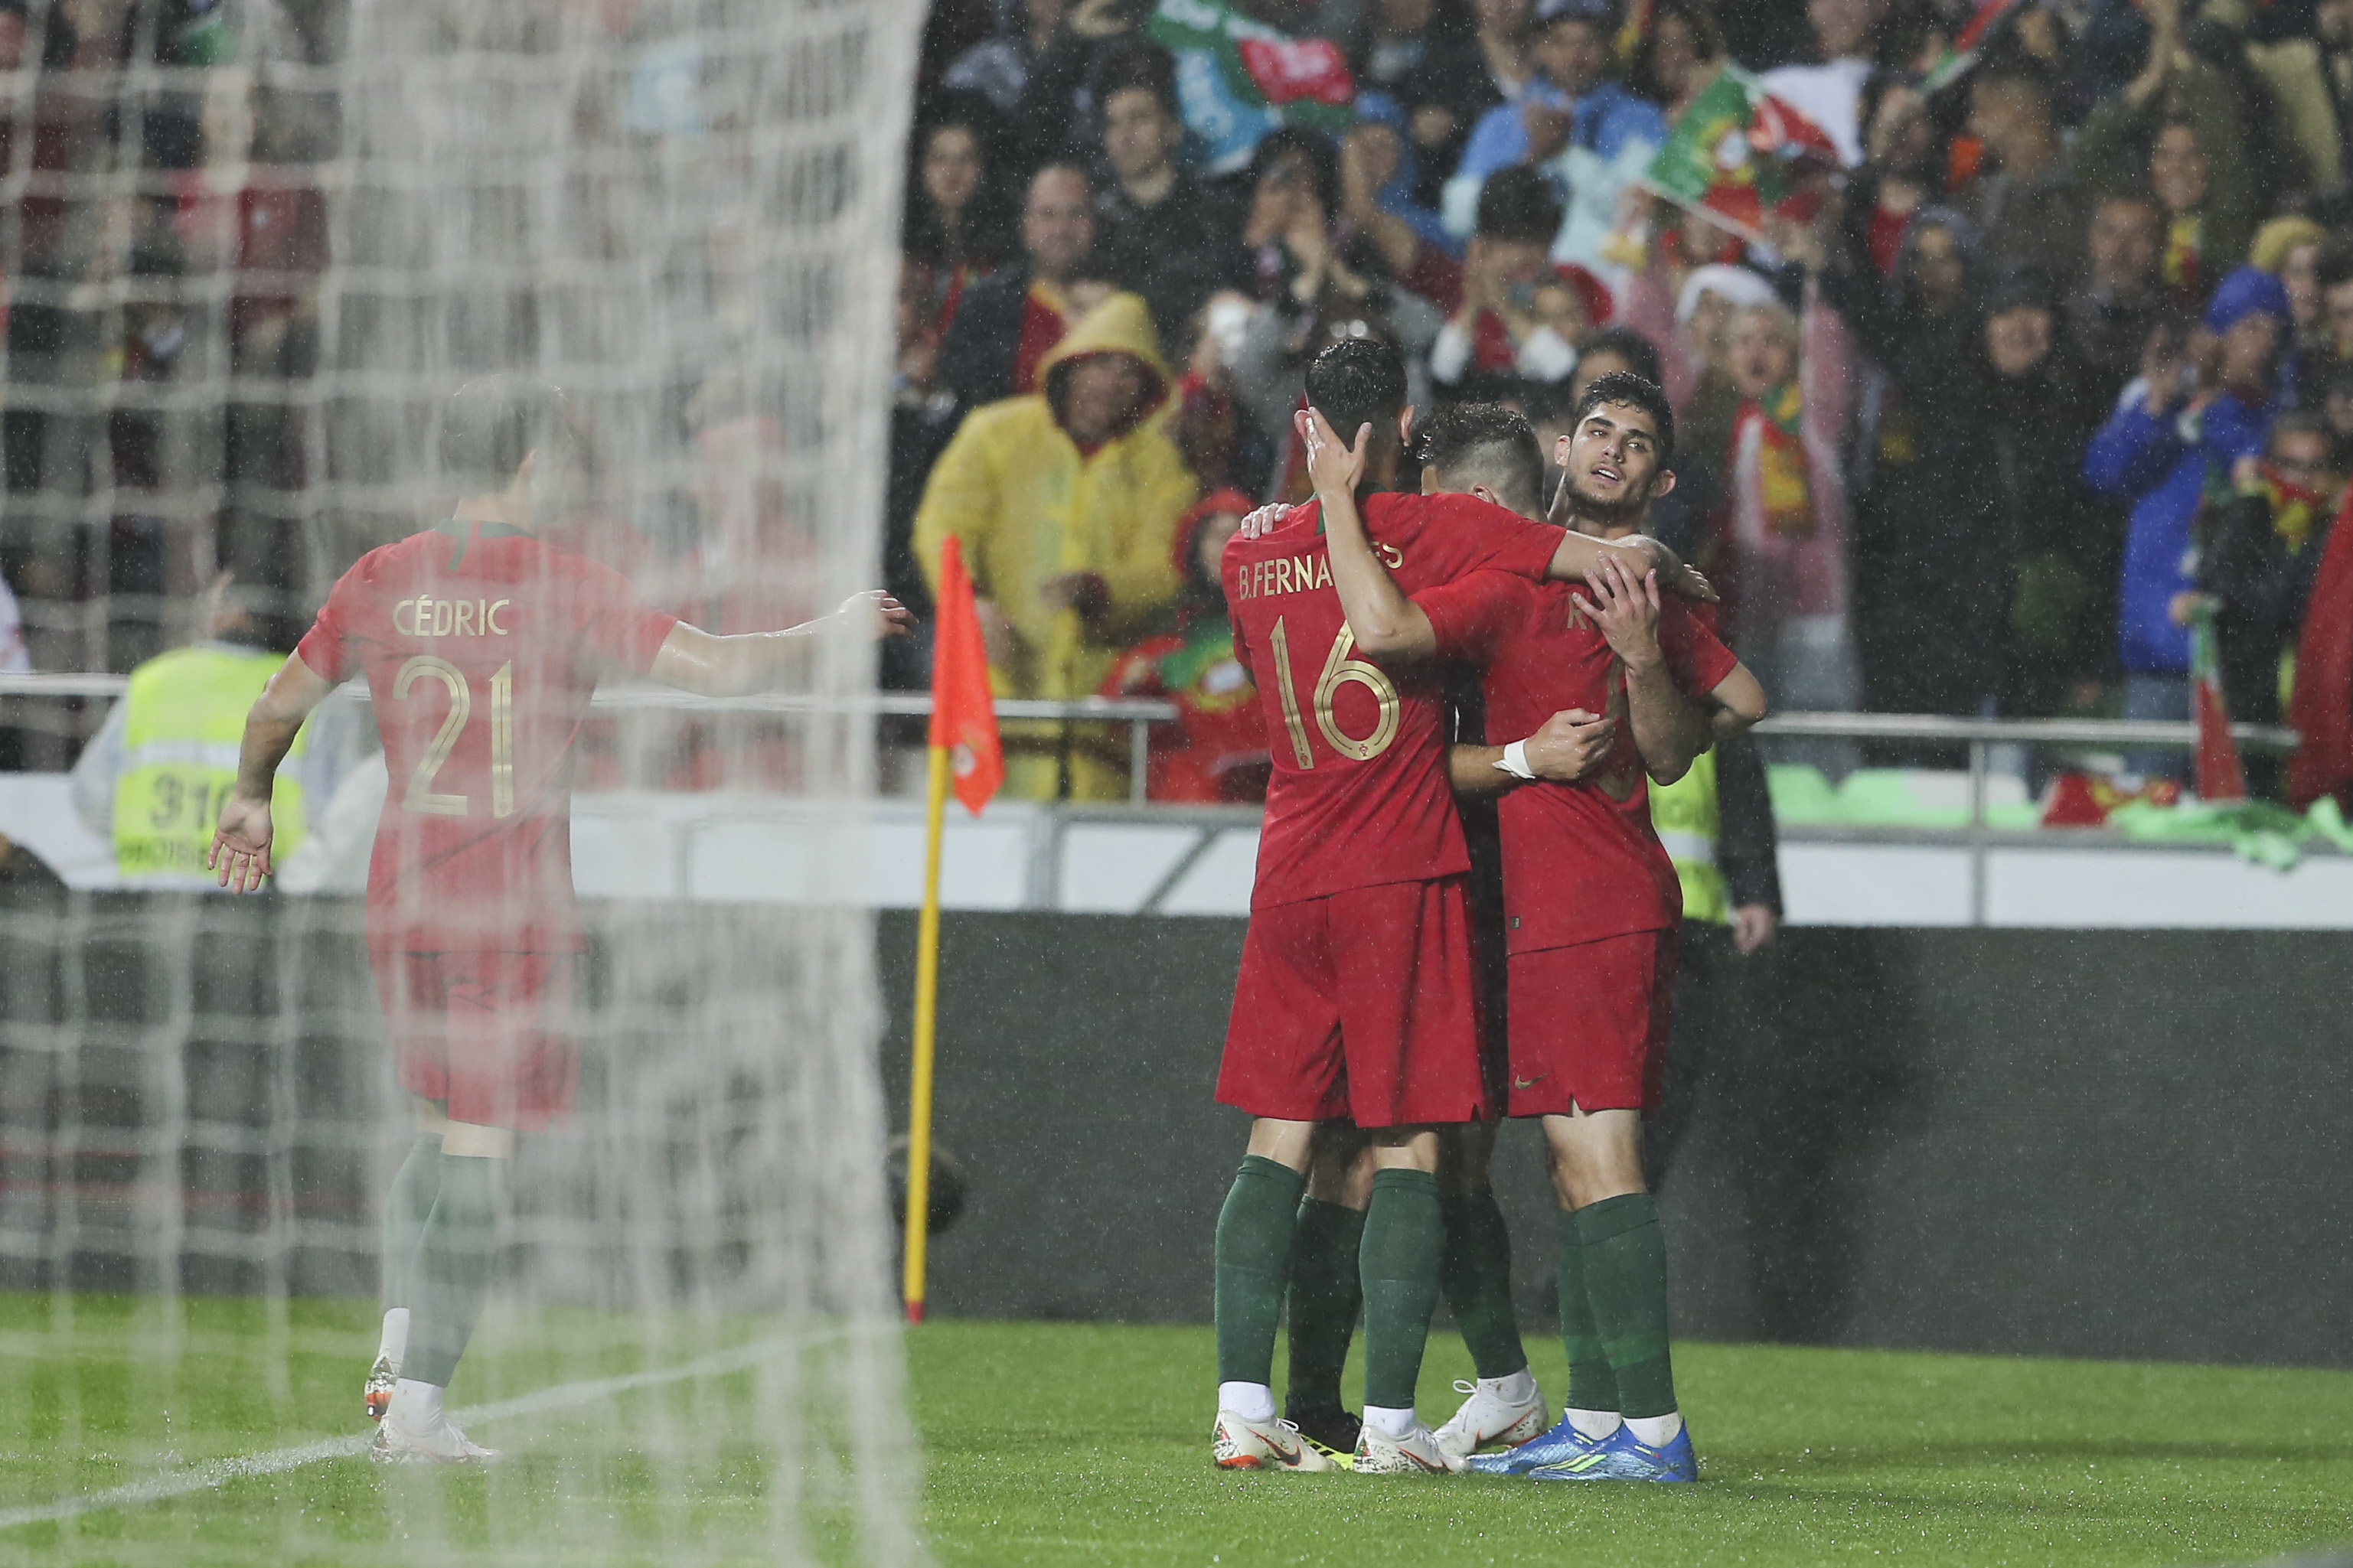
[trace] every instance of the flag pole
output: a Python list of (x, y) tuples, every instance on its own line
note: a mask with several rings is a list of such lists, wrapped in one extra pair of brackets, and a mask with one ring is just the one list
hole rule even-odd
[(950, 776), (948, 747), (934, 743), (928, 748), (928, 781), (924, 884), (919, 925), (913, 1014), (911, 1104), (906, 1192), (903, 1292), (907, 1322), (921, 1323), (924, 1313), (928, 1201), (940, 914), (940, 880), (944, 808)]

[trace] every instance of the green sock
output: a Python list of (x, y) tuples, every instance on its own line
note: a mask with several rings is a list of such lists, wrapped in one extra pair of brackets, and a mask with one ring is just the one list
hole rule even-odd
[(1481, 1378), (1504, 1378), (1526, 1368), (1527, 1363), (1511, 1296), (1509, 1234), (1504, 1215), (1490, 1186), (1440, 1203), (1445, 1237), (1440, 1276), (1443, 1294)]
[(1215, 1314), (1219, 1382), (1271, 1384), (1273, 1350), (1304, 1176), (1274, 1161), (1253, 1155), (1244, 1158), (1221, 1211), (1216, 1237)]
[(1412, 1408), (1429, 1324), (1438, 1299), (1444, 1234), (1437, 1180), (1433, 1173), (1409, 1169), (1383, 1169), (1376, 1173), (1359, 1254), (1366, 1316), (1366, 1404), (1370, 1406), (1398, 1409)]
[(493, 1263), (504, 1183), (502, 1159), (444, 1154), (439, 1157), (439, 1190), (417, 1250), (410, 1334), (402, 1370), (404, 1378), (447, 1387), (479, 1319)]
[(1583, 1247), (1587, 1292), (1620, 1395), (1621, 1415), (1636, 1419), (1668, 1415), (1676, 1409), (1669, 1345), (1669, 1310), (1665, 1248), (1654, 1198), (1645, 1192), (1609, 1198), (1577, 1210), (1574, 1222)]
[(1300, 1205), (1292, 1252), (1288, 1302), (1288, 1363), (1285, 1405), (1287, 1412), (1342, 1409), (1341, 1379), (1351, 1338), (1362, 1303), (1358, 1259), (1365, 1224), (1363, 1212), (1309, 1196)]
[(424, 1228), (438, 1194), (441, 1140), (438, 1134), (419, 1134), (396, 1175), (386, 1194), (382, 1225), (381, 1304), (385, 1310), (414, 1306), (416, 1260)]
[(1619, 1407), (1619, 1390), (1588, 1300), (1585, 1270), (1585, 1251), (1573, 1212), (1556, 1211), (1559, 1258), (1557, 1267), (1560, 1327), (1568, 1363), (1568, 1387), (1565, 1404), (1567, 1408), (1594, 1411), (1616, 1411)]

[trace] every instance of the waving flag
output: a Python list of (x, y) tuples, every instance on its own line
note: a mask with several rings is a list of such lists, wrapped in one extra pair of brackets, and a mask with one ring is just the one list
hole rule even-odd
[(2218, 645), (2212, 607), (2205, 605), (2196, 612), (2191, 625), (2191, 677), (2195, 719), (2198, 731), (2195, 762), (2195, 790), (2202, 802), (2244, 801), (2246, 790), (2241, 758), (2233, 737), (2221, 681)]
[(1837, 152), (1827, 132), (1795, 109), (1771, 95), (1757, 79), (1727, 63), (1680, 116), (1640, 183), (1652, 193), (1687, 209), (1701, 213), (1754, 241), (1761, 240), (1761, 222), (1768, 211), (1802, 221), (1812, 216), (1798, 184), (1807, 169), (1837, 167)]

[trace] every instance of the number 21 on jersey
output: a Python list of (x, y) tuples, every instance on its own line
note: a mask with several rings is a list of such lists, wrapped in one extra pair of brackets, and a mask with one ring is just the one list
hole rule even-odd
[[(472, 693), (466, 675), (454, 663), (428, 654), (408, 658), (396, 674), (393, 694), (396, 701), (408, 700), (413, 685), (421, 676), (439, 684), (448, 695), (448, 710), (428, 749), (411, 773), (402, 802), (404, 808), (422, 814), (463, 816), (470, 813), (469, 795), (435, 791), (434, 782), (465, 729), (472, 710)], [(512, 754), (512, 663), (503, 664), (490, 680), (491, 816), (508, 817), (514, 812)]]
[[(1394, 742), (1399, 726), (1399, 696), (1387, 674), (1372, 663), (1349, 658), (1355, 647), (1354, 630), (1344, 622), (1327, 654), (1313, 692), (1312, 710), (1317, 730), (1336, 753), (1355, 761), (1367, 762), (1382, 754)], [(1293, 679), (1285, 619), (1278, 616), (1268, 637), (1274, 658), (1277, 694), (1296, 764), (1301, 770), (1312, 770), (1315, 764)], [(1371, 733), (1362, 738), (1346, 735), (1338, 723), (1334, 701), (1341, 686), (1354, 682), (1366, 688), (1377, 705), (1377, 719)]]

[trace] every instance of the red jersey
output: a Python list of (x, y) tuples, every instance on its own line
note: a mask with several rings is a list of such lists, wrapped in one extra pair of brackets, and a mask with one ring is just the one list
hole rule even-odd
[[(1683, 911), (1679, 879), (1651, 826), (1645, 773), (1630, 729), (1622, 663), (1571, 599), (1584, 586), (1486, 572), (1419, 599), (1443, 642), (1486, 668), (1482, 684), (1486, 741), (1493, 745), (1529, 736), (1557, 711), (1579, 708), (1620, 720), (1611, 750), (1598, 771), (1577, 784), (1518, 783), (1499, 798), (1506, 938), (1513, 953), (1676, 926)], [(1677, 597), (1663, 602), (1658, 639), (1677, 688), (1696, 697), (1712, 689), (1735, 669), (1737, 659), (1715, 636), (1711, 615)]]
[[(1442, 673), (1431, 663), (1392, 669), (1358, 658), (1333, 583), (1319, 507), (1295, 507), (1271, 533), (1229, 542), (1220, 563), (1237, 657), (1251, 675), (1273, 761), (1252, 897), (1253, 909), (1329, 895), (1345, 889), (1458, 874), (1469, 864), (1447, 777)], [(1410, 596), (1484, 567), (1533, 578), (1545, 574), (1563, 532), (1470, 496), (1376, 495), (1363, 504), (1366, 533), (1397, 585)]]
[(297, 652), (308, 667), (331, 682), (365, 674), (391, 780), (370, 863), (367, 920), (370, 946), (419, 952), (562, 952), (585, 945), (568, 859), (573, 747), (601, 675), (645, 673), (678, 618), (647, 607), (621, 574), (501, 526), (448, 524), (365, 554), (337, 582)]

